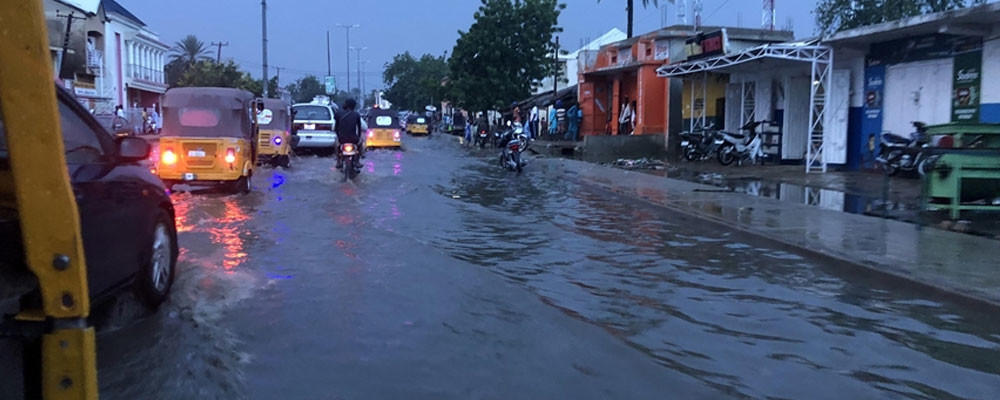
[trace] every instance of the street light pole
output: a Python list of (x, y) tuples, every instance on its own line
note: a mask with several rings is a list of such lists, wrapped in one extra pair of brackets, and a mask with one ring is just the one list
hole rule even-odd
[(262, 44), (263, 66), (263, 91), (262, 93), (264, 98), (268, 98), (268, 88), (269, 84), (268, 75), (267, 46), (267, 9), (266, 0), (261, 0), (262, 12)]
[(347, 72), (346, 78), (347, 82), (347, 91), (349, 96), (351, 90), (350, 77), (350, 29), (354, 28), (358, 28), (361, 26), (357, 24), (350, 25), (338, 24), (337, 27), (344, 28), (346, 33), (346, 39), (347, 41), (346, 46), (347, 60), (346, 58)]
[(327, 56), (328, 72), (327, 76), (330, 76), (332, 74), (331, 65), (330, 43), (330, 32), (331, 31), (327, 30), (326, 34), (326, 38), (327, 46), (326, 44)]
[(358, 80), (357, 81), (360, 92), (361, 93), (359, 97), (363, 97), (363, 88), (361, 70), (361, 51), (367, 50), (367, 47), (350, 47), (351, 50), (355, 50), (357, 53), (357, 76)]

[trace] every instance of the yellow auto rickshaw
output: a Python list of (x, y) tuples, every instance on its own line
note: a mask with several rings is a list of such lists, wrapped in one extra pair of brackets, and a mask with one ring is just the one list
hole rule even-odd
[(429, 124), (429, 120), (427, 117), (418, 115), (410, 115), (406, 126), (407, 132), (412, 135), (430, 135)]
[(163, 120), (159, 149), (158, 174), (169, 190), (176, 184), (186, 184), (194, 186), (220, 186), (228, 192), (248, 193), (251, 188), (251, 182), (256, 156), (256, 147), (258, 134), (256, 101), (250, 92), (229, 88), (198, 87), (168, 89), (162, 100)]
[(257, 160), (259, 164), (266, 163), (276, 166), (289, 167), (290, 163), (291, 141), (291, 109), (288, 103), (279, 99), (258, 99), (258, 112), (257, 119), (259, 127), (258, 150)]
[(401, 148), (401, 129), (398, 117), (396, 113), (389, 110), (381, 109), (372, 109), (368, 116), (365, 147), (368, 148), (390, 147)]

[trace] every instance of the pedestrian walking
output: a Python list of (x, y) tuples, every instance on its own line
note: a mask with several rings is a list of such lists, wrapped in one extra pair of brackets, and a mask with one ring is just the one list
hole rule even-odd
[(630, 134), (629, 128), (631, 124), (632, 116), (632, 111), (628, 96), (624, 96), (624, 100), (622, 104), (620, 113), (618, 121), (619, 127), (618, 131), (618, 135), (625, 135)]
[(125, 118), (125, 114), (123, 108), (124, 107), (120, 104), (116, 106), (115, 111), (116, 116), (123, 118)]
[(539, 122), (539, 111), (537, 105), (532, 107), (528, 120), (529, 133), (529, 138), (535, 139), (540, 137), (538, 124)]
[(547, 119), (548, 126), (549, 140), (555, 140), (555, 136), (557, 131), (556, 108), (552, 106), (549, 107), (548, 120)]
[(567, 112), (568, 126), (567, 132), (564, 136), (564, 140), (577, 141), (580, 122), (582, 114), (582, 110), (580, 109), (578, 104), (573, 104)]
[(567, 130), (567, 111), (563, 104), (561, 100), (557, 100), (556, 105), (557, 135), (561, 137), (566, 135)]
[(634, 135), (637, 119), (637, 104), (634, 99), (631, 104), (630, 119), (629, 135)]
[(162, 119), (158, 111), (158, 104), (154, 104), (151, 112), (151, 116), (153, 128), (153, 133), (159, 134), (162, 127)]

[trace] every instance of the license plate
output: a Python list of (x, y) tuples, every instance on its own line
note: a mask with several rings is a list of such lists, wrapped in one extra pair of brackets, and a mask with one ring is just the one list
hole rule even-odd
[(195, 180), (196, 176), (194, 173), (184, 173), (183, 178), (184, 180), (189, 181)]
[(681, 143), (681, 147), (687, 147), (689, 144), (689, 142), (687, 141), (682, 141)]
[(188, 152), (188, 156), (191, 157), (205, 157), (206, 155), (205, 151), (196, 150), (192, 150)]
[(308, 124), (304, 124), (303, 129), (308, 130), (315, 130), (316, 128), (316, 124), (310, 124), (306, 123)]

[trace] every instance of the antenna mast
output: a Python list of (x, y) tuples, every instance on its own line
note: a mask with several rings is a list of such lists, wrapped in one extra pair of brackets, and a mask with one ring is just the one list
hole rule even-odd
[(762, 23), (762, 29), (766, 30), (775, 31), (776, 21), (775, 0), (763, 0)]

